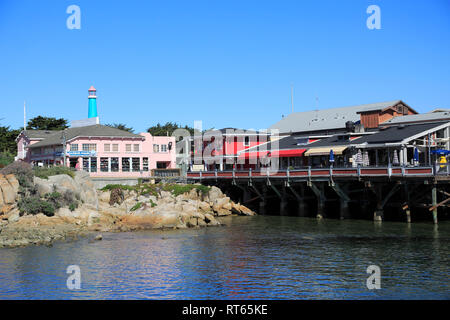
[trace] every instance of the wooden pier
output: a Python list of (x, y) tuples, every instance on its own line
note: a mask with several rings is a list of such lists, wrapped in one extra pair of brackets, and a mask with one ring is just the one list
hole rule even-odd
[(334, 217), (342, 219), (351, 218), (362, 218), (370, 216), (376, 221), (384, 221), (386, 211), (394, 218), (400, 218), (410, 223), (419, 212), (427, 219), (428, 215), (434, 223), (438, 223), (438, 212), (444, 220), (448, 215), (448, 206), (450, 202), (450, 176), (447, 169), (443, 172), (437, 167), (384, 167), (314, 168), (309, 167), (295, 170), (282, 170), (210, 171), (188, 172), (186, 177), (190, 181), (210, 185), (216, 185), (225, 190), (231, 196), (242, 203), (250, 206), (261, 214), (269, 212), (280, 212), (281, 215), (290, 214), (301, 216), (315, 216), (319, 218)]

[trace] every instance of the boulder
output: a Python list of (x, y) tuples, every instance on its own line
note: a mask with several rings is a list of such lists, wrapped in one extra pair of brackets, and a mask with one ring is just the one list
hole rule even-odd
[(203, 215), (205, 216), (205, 222), (209, 225), (220, 225), (220, 224), (212, 215), (207, 213), (207, 214)]
[(60, 208), (55, 212), (55, 216), (62, 217), (72, 217), (74, 216), (74, 212), (71, 211), (67, 208)]
[(42, 179), (38, 177), (34, 177), (34, 184), (38, 192), (40, 197), (44, 197), (45, 194), (50, 193), (53, 191), (53, 186), (50, 182), (50, 181), (46, 179)]
[(14, 187), (9, 183), (7, 178), (4, 176), (0, 176), (0, 188), (2, 192), (3, 205), (6, 204), (10, 204), (14, 203), (17, 198), (18, 194)]
[(10, 214), (8, 218), (8, 222), (11, 223), (19, 221), (20, 217), (19, 212), (15, 212), (11, 214)]
[(208, 198), (210, 202), (214, 202), (216, 200), (220, 198), (223, 198), (224, 196), (221, 190), (215, 186), (212, 186), (208, 193)]
[(16, 175), (10, 174), (8, 175), (5, 176), (5, 177), (8, 181), (10, 185), (11, 185), (15, 193), (18, 194), (19, 190), (19, 183), (15, 176)]
[(106, 191), (99, 191), (98, 194), (98, 200), (101, 202), (109, 203), (110, 199), (110, 194), (112, 193), (108, 190)]
[(249, 215), (250, 216), (255, 215), (255, 212), (254, 212), (245, 206), (244, 205), (240, 205), (241, 214), (245, 215)]

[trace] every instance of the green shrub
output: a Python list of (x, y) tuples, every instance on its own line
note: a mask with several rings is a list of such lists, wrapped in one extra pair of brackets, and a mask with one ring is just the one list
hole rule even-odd
[(55, 208), (52, 203), (49, 202), (41, 199), (35, 196), (31, 197), (28, 197), (21, 199), (18, 203), (19, 210), (22, 216), (25, 213), (34, 215), (40, 213), (42, 213), (48, 216), (53, 216), (55, 211)]
[(127, 190), (136, 190), (136, 187), (134, 186), (123, 185), (117, 184), (109, 184), (107, 185), (100, 190), (105, 191), (116, 189)]
[(150, 199), (150, 201), (149, 201), (151, 205), (152, 208), (158, 205), (155, 203)]
[(16, 161), (6, 166), (6, 167), (0, 170), (0, 174), (6, 175), (10, 174), (14, 174), (16, 177), (20, 185), (25, 188), (29, 188), (34, 185), (33, 182), (33, 170), (30, 164), (20, 161)]
[(7, 151), (8, 152), (4, 152), (0, 153), (0, 168), (3, 168), (14, 162), (14, 154)]
[(77, 202), (73, 202), (69, 204), (69, 207), (68, 207), (70, 211), (73, 211), (78, 208), (78, 204)]
[(142, 203), (141, 202), (137, 202), (130, 210), (130, 211), (134, 211), (142, 207)]
[(58, 166), (53, 166), (51, 167), (34, 167), (33, 170), (35, 176), (44, 179), (48, 179), (49, 176), (64, 174), (66, 174), (72, 177), (73, 179), (75, 176), (75, 171), (73, 168)]

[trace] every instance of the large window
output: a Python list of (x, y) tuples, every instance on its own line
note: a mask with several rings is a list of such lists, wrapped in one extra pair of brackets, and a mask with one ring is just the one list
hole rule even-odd
[(111, 150), (111, 145), (109, 144), (104, 144), (104, 152), (110, 152)]
[(244, 141), (244, 146), (246, 147), (250, 146), (250, 138), (249, 136), (245, 136)]
[(114, 152), (118, 152), (119, 150), (118, 144), (112, 144), (112, 151)]
[(140, 150), (140, 145), (138, 144), (134, 144), (133, 147), (133, 151), (135, 152), (139, 152)]
[(154, 153), (158, 153), (159, 151), (159, 145), (157, 144), (153, 144), (153, 151)]
[(131, 152), (131, 144), (126, 144), (126, 152)]
[(115, 157), (114, 157), (112, 158), (111, 159), (111, 172), (118, 172), (119, 170), (119, 158)]
[(148, 158), (146, 157), (144, 157), (143, 160), (143, 171), (148, 172), (149, 166)]
[(104, 157), (100, 158), (100, 171), (103, 172), (108, 172), (109, 170), (109, 159)]
[(83, 151), (97, 151), (96, 144), (82, 144)]
[(128, 158), (122, 158), (122, 171), (125, 172), (129, 172), (130, 170), (130, 159)]
[(167, 152), (167, 145), (166, 144), (162, 144), (161, 147), (161, 152)]
[(78, 144), (70, 144), (70, 151), (78, 151)]
[(140, 158), (137, 158), (133, 157), (132, 160), (132, 170), (133, 172), (137, 172), (140, 171)]
[(91, 159), (91, 163), (90, 168), (91, 168), (90, 172), (97, 172), (97, 159), (98, 158), (94, 157), (89, 158)]

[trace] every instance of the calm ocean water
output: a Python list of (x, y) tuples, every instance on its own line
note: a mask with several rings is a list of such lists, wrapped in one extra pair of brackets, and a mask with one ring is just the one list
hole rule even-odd
[[(22, 248), (0, 249), (0, 299), (288, 299), (450, 299), (449, 277), (450, 271), (450, 222), (441, 222), (437, 228), (432, 224), (383, 222), (380, 226), (370, 221), (331, 220), (319, 221), (307, 218), (266, 216), (225, 218), (227, 226), (194, 230), (156, 231), (104, 234), (103, 241), (92, 241), (86, 238), (74, 242), (56, 243), (53, 247), (37, 246)], [(81, 290), (72, 291), (66, 287), (67, 265), (78, 265), (81, 270)], [(378, 265), (381, 269), (381, 290), (368, 290), (366, 286), (368, 265)]]

